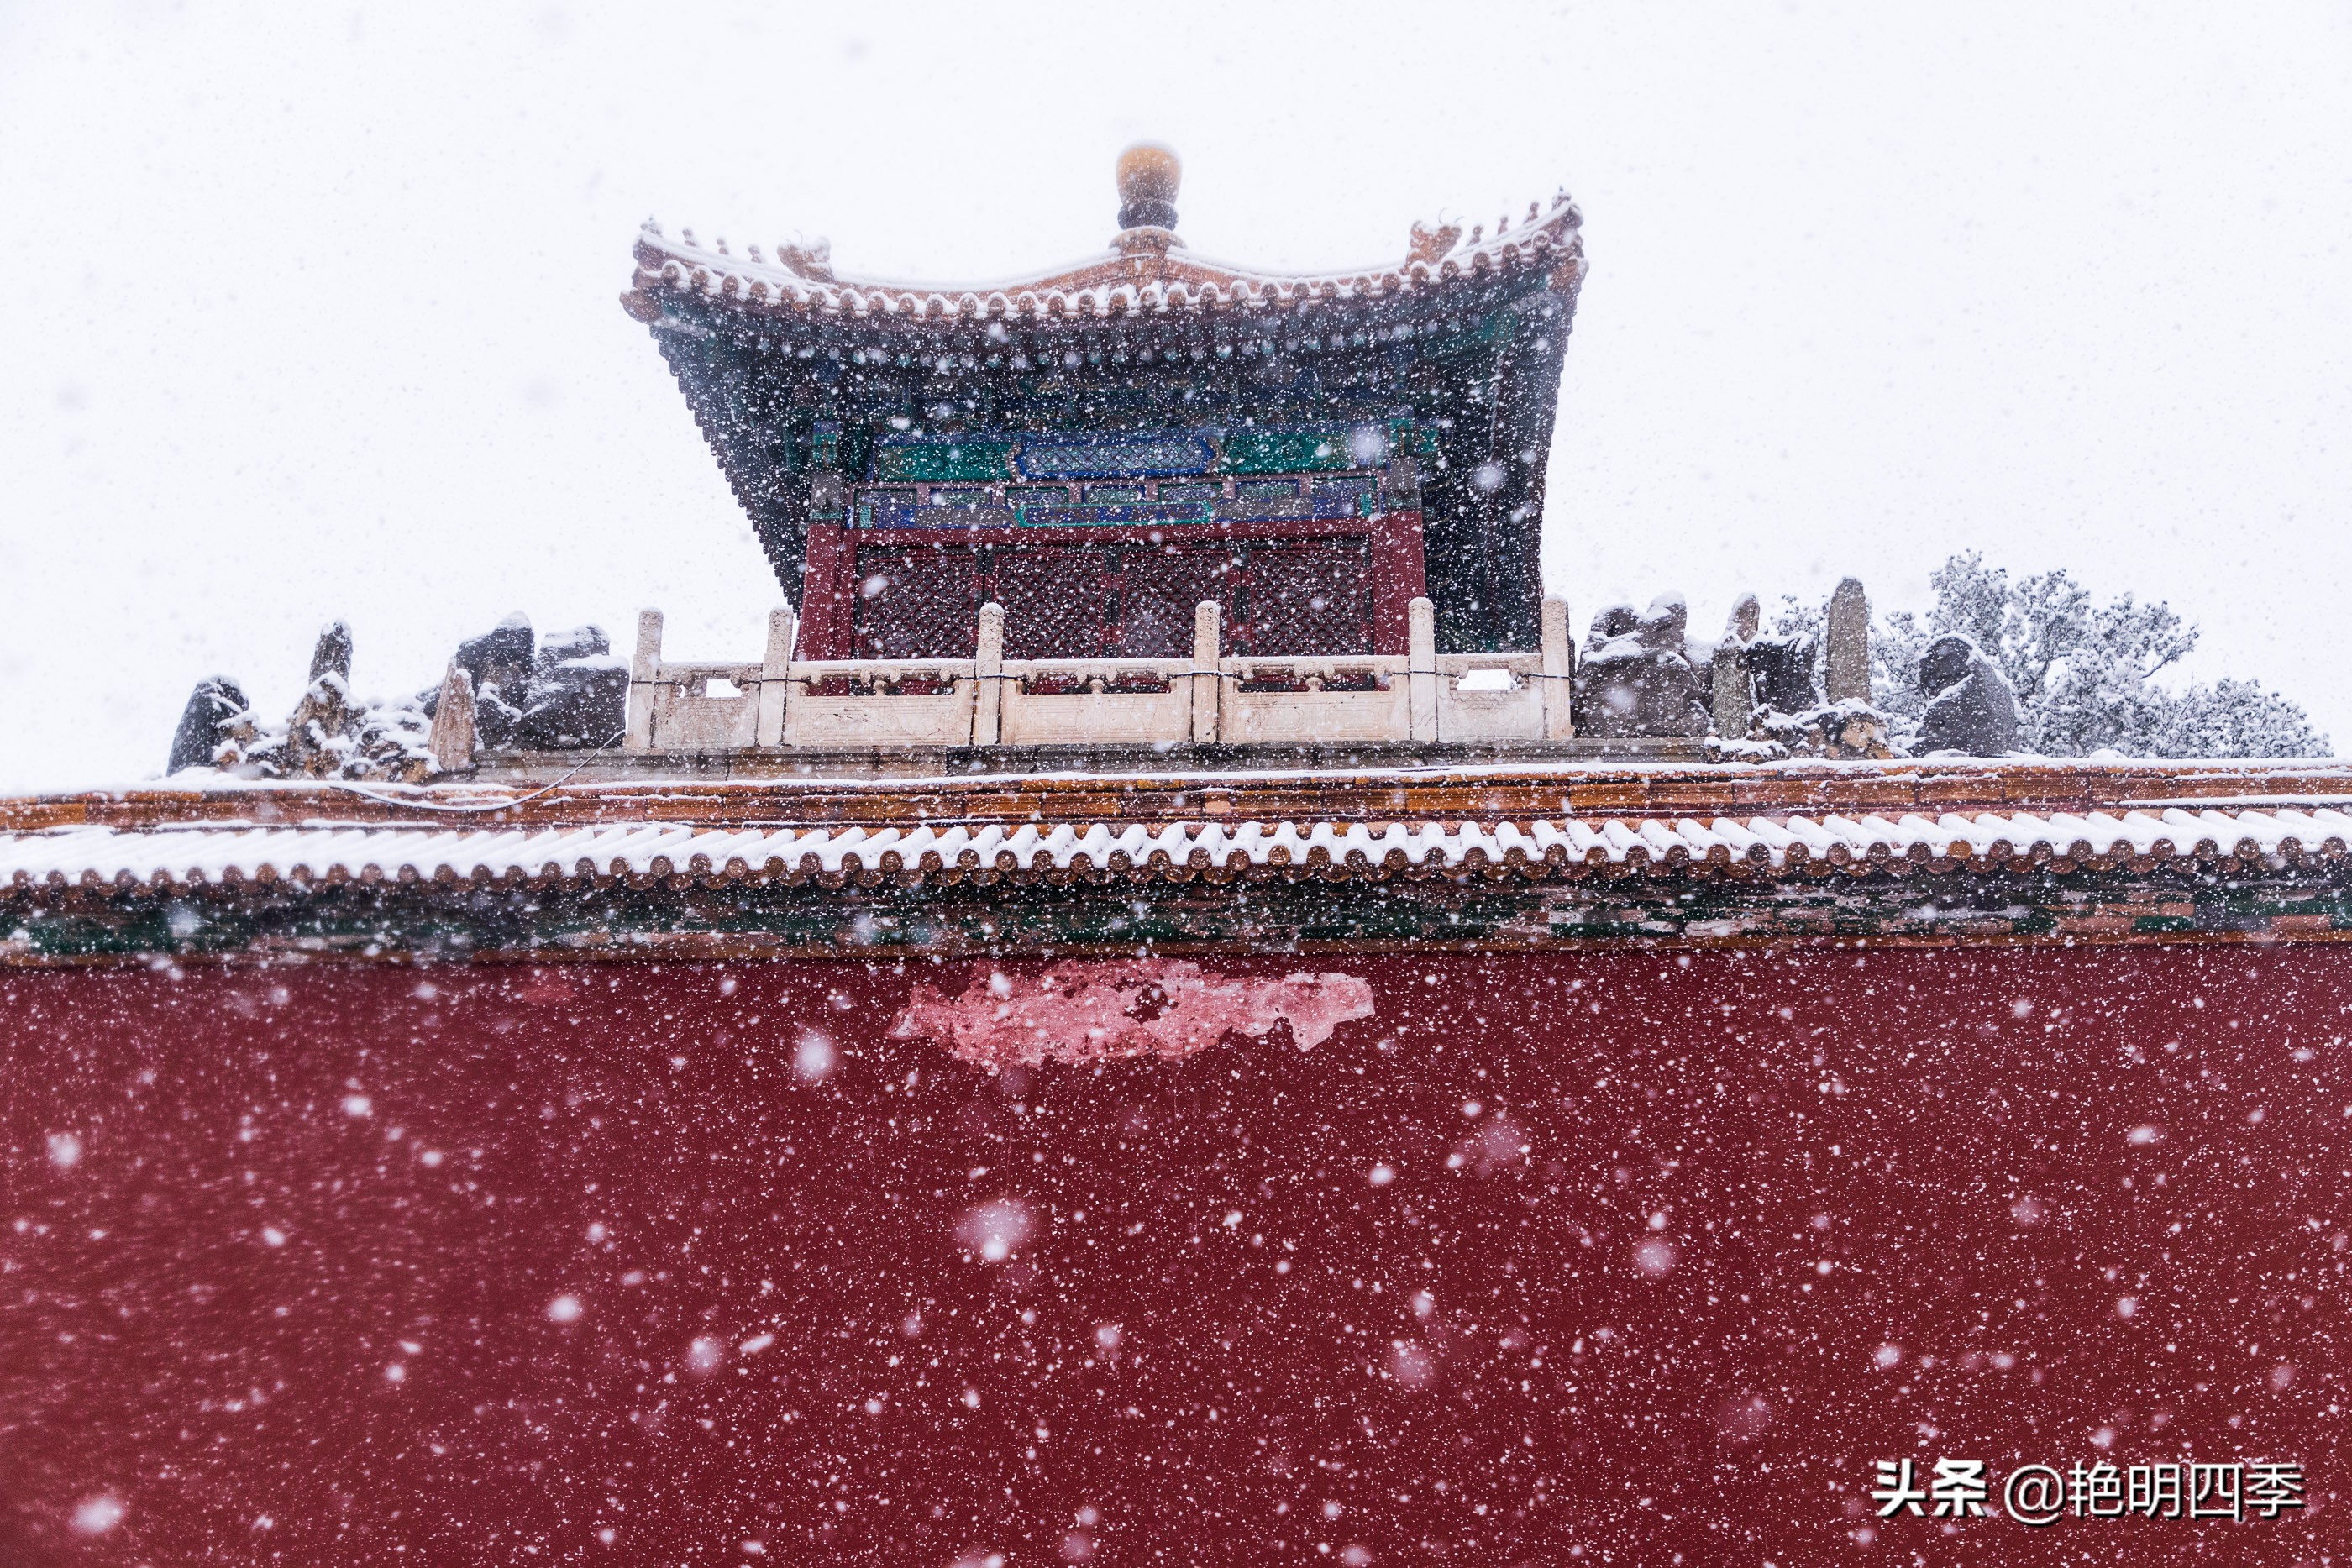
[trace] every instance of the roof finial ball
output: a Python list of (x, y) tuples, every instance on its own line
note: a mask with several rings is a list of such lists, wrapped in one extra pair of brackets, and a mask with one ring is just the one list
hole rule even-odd
[(1118, 220), (1120, 229), (1154, 228), (1173, 231), (1178, 218), (1173, 203), (1181, 183), (1181, 163), (1174, 151), (1162, 143), (1143, 141), (1130, 145), (1119, 154), (1116, 165), (1116, 179), (1121, 201)]

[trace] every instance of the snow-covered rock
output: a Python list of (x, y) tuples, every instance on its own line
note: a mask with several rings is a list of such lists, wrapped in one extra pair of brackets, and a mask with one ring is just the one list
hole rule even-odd
[(1705, 736), (1711, 728), (1707, 695), (1686, 654), (1687, 608), (1680, 594), (1662, 594), (1639, 615), (1628, 605), (1608, 606), (1595, 617), (1573, 684), (1574, 722), (1578, 734), (1601, 738)]
[(2015, 695), (2003, 674), (1971, 638), (1955, 633), (1937, 637), (1920, 657), (1917, 688), (1929, 698), (1913, 748), (1916, 756), (1947, 751), (1973, 756), (2001, 756), (2017, 750), (2020, 716)]

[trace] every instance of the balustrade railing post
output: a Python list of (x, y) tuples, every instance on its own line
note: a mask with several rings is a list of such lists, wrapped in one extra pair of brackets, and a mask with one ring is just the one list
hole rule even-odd
[(1003, 685), (1003, 611), (1001, 604), (991, 601), (980, 608), (975, 651), (975, 672), (971, 745), (982, 747), (998, 745), (1002, 732), (1002, 692)]
[(782, 745), (790, 688), (790, 668), (797, 630), (796, 615), (791, 606), (778, 606), (771, 611), (759, 695), (755, 742), (761, 747), (772, 747)]
[(1566, 740), (1573, 737), (1572, 702), (1573, 645), (1570, 636), (1568, 605), (1562, 597), (1549, 595), (1542, 601), (1540, 633), (1543, 733), (1548, 740)]
[(1196, 745), (1214, 742), (1219, 736), (1222, 691), (1221, 609), (1215, 601), (1202, 601), (1196, 606), (1192, 676), (1192, 738)]
[(1408, 632), (1409, 738), (1416, 743), (1439, 740), (1438, 683), (1435, 662), (1433, 603), (1427, 597), (1415, 597), (1409, 604)]
[(655, 709), (663, 638), (663, 614), (658, 609), (649, 608), (641, 611), (627, 702), (625, 748), (635, 751), (652, 750)]

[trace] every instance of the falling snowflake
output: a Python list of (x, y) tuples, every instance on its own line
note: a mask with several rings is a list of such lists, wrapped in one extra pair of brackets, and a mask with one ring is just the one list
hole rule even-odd
[(101, 1493), (84, 1500), (75, 1509), (70, 1521), (70, 1529), (78, 1535), (95, 1537), (110, 1531), (121, 1521), (127, 1511), (124, 1503), (111, 1494)]
[(982, 1204), (967, 1211), (957, 1224), (958, 1239), (989, 1263), (1002, 1263), (1026, 1239), (1032, 1225), (1029, 1207), (1016, 1199), (1003, 1198)]
[(793, 1055), (793, 1068), (800, 1079), (812, 1083), (822, 1082), (834, 1071), (836, 1056), (835, 1048), (831, 1039), (822, 1031), (810, 1030), (801, 1035), (795, 1044)]

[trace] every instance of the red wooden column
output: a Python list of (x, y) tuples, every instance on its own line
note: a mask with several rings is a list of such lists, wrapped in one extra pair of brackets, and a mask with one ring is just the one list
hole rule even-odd
[(803, 570), (804, 591), (801, 610), (800, 657), (811, 659), (848, 659), (856, 656), (854, 622), (856, 584), (854, 580), (854, 547), (849, 529), (839, 521), (813, 521), (807, 530), (807, 553)]
[(1422, 514), (1416, 509), (1382, 514), (1370, 519), (1374, 590), (1374, 653), (1403, 656), (1408, 651), (1410, 601), (1425, 593)]

